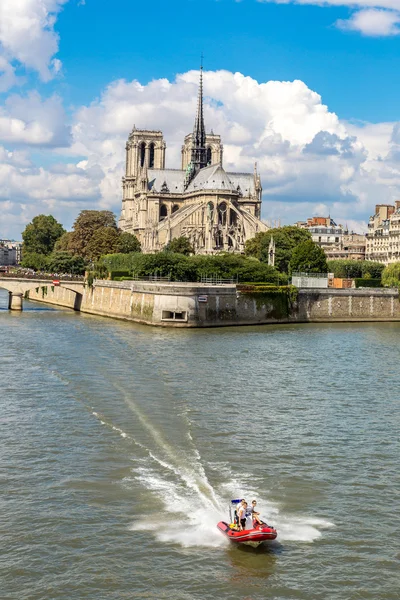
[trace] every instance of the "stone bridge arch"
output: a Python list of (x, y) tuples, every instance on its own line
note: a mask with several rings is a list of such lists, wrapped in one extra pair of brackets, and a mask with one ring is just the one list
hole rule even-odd
[(60, 281), (56, 283), (52, 280), (30, 279), (18, 278), (0, 277), (0, 288), (2, 288), (9, 292), (9, 301), (8, 308), (11, 310), (23, 311), (23, 298), (26, 292), (40, 288), (46, 288), (56, 286), (62, 287), (74, 293), (75, 293), (74, 310), (79, 311), (82, 303), (83, 296), (85, 285), (83, 281), (60, 280)]

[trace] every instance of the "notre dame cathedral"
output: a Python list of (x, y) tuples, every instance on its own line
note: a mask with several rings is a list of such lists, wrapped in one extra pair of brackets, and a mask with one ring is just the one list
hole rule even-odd
[(165, 169), (165, 157), (166, 145), (161, 131), (142, 130), (133, 128), (126, 146), (126, 173), (123, 179), (123, 198), (119, 228), (136, 235), (141, 243), (143, 252), (154, 252), (162, 249), (174, 238), (184, 236), (189, 239), (197, 253), (215, 253), (219, 251), (242, 252), (246, 241), (261, 231), (269, 229), (260, 219), (262, 187), (255, 167), (254, 173), (227, 173), (222, 166), (223, 148), (220, 136), (205, 131), (203, 111), (203, 78), (201, 69), (197, 111), (193, 132), (185, 137), (182, 149), (182, 169)]

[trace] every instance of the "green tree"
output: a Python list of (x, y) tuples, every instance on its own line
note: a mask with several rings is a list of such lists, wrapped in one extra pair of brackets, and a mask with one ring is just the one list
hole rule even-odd
[(85, 250), (85, 257), (93, 261), (98, 260), (100, 256), (116, 252), (119, 240), (119, 234), (117, 230), (111, 227), (104, 226), (95, 230), (87, 244)]
[(50, 272), (57, 273), (79, 274), (83, 274), (85, 270), (85, 260), (81, 257), (72, 255), (68, 252), (62, 251), (54, 251), (48, 258), (48, 268)]
[(334, 273), (335, 277), (342, 278), (368, 278), (379, 279), (385, 266), (381, 263), (369, 261), (363, 261), (339, 259), (328, 261), (328, 271)]
[(383, 286), (388, 287), (400, 287), (400, 262), (396, 262), (389, 265), (384, 268), (382, 275), (382, 282)]
[(21, 266), (24, 268), (32, 269), (36, 271), (43, 271), (47, 272), (48, 268), (49, 257), (41, 253), (35, 252), (24, 252), (21, 263)]
[(161, 276), (171, 276), (172, 280), (181, 281), (200, 281), (202, 277), (216, 276), (225, 279), (237, 279), (242, 282), (262, 282), (274, 284), (287, 284), (287, 277), (272, 267), (255, 259), (236, 254), (222, 254), (211, 256), (204, 255), (186, 256), (180, 253), (166, 252), (160, 252), (153, 254), (132, 253), (128, 254), (113, 254), (102, 256), (96, 265), (96, 273), (103, 273), (104, 268), (107, 272), (120, 271), (126, 271), (140, 277), (157, 274)]
[(362, 261), (362, 277), (365, 278), (380, 279), (385, 268), (385, 265), (381, 263), (369, 261)]
[[(100, 228), (103, 232), (106, 228), (111, 230), (118, 235), (116, 222), (114, 214), (110, 211), (83, 210), (74, 222), (73, 229), (68, 244), (68, 250), (77, 255), (87, 258), (91, 258), (98, 255), (96, 248), (99, 243), (95, 242), (89, 247), (92, 238)], [(115, 245), (104, 252), (113, 252)], [(95, 237), (98, 241), (99, 236)], [(116, 236), (112, 236), (114, 240)]]
[(193, 246), (190, 242), (188, 238), (184, 236), (180, 236), (171, 240), (165, 247), (165, 251), (173, 252), (182, 254), (187, 256), (191, 255), (195, 253)]
[(263, 262), (268, 262), (268, 251), (272, 235), (275, 243), (275, 266), (279, 272), (287, 273), (290, 261), (294, 248), (304, 241), (311, 240), (311, 235), (308, 230), (299, 228), (295, 226), (285, 226), (283, 227), (271, 229), (266, 232), (258, 232), (255, 237), (247, 241), (245, 245), (245, 255), (257, 258)]
[(290, 272), (292, 273), (296, 271), (312, 273), (324, 273), (328, 272), (328, 268), (325, 254), (322, 248), (321, 248), (311, 240), (308, 240), (301, 243), (293, 250), (291, 259), (289, 265)]
[(118, 242), (116, 248), (116, 252), (119, 253), (126, 254), (136, 252), (141, 252), (141, 245), (137, 237), (131, 233), (125, 232), (120, 232)]
[(54, 247), (54, 251), (61, 251), (70, 252), (70, 249), (72, 232), (65, 232), (56, 242)]
[(36, 253), (44, 255), (48, 255), (52, 252), (56, 242), (65, 232), (63, 226), (51, 215), (45, 215), (41, 214), (33, 218), (32, 222), (28, 224), (22, 234), (23, 242), (23, 251), (26, 253)]

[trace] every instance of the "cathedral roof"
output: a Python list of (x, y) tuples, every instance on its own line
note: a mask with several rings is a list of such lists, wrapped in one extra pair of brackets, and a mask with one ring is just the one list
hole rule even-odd
[(220, 164), (214, 164), (200, 170), (185, 190), (186, 172), (182, 170), (172, 169), (148, 169), (148, 188), (150, 192), (159, 193), (182, 194), (186, 192), (194, 192), (202, 190), (221, 190), (238, 193), (243, 196), (254, 195), (255, 191), (255, 186), (254, 175), (251, 173), (227, 173)]
[(200, 170), (190, 183), (186, 190), (188, 192), (203, 190), (224, 190), (232, 192), (236, 192), (237, 191), (229, 176), (219, 164), (214, 164)]
[(255, 183), (254, 174), (250, 173), (227, 173), (235, 189), (240, 192), (243, 196), (254, 195), (256, 191), (255, 188)]
[(148, 169), (148, 189), (152, 192), (159, 192), (163, 191), (167, 193), (176, 194), (183, 194), (185, 190), (184, 183), (185, 185), (185, 171), (172, 169)]

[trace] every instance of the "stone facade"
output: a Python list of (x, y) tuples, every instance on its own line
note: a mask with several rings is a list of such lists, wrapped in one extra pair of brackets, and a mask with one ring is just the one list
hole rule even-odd
[(396, 201), (394, 205), (376, 205), (375, 210), (375, 214), (370, 217), (368, 228), (366, 254), (366, 259), (383, 263), (387, 265), (394, 262), (400, 262), (400, 201)]
[(361, 260), (365, 260), (366, 246), (366, 237), (360, 234), (350, 233), (342, 225), (338, 225), (329, 217), (313, 217), (304, 222), (295, 223), (298, 227), (306, 229), (310, 232), (313, 241), (323, 249), (328, 260), (340, 259)]
[(166, 145), (161, 131), (141, 130), (134, 127), (126, 144), (126, 169), (122, 184), (123, 190), (122, 208), (119, 223), (121, 229), (136, 235), (140, 240), (143, 252), (153, 252), (163, 249), (172, 239), (182, 236), (187, 237), (193, 245), (196, 253), (214, 253), (220, 251), (242, 252), (246, 241), (261, 231), (265, 231), (269, 228), (260, 220), (262, 187), (260, 178), (255, 167), (254, 173), (240, 173), (226, 172), (223, 167), (223, 148), (219, 134), (205, 133), (203, 113), (202, 78), (201, 74), (198, 106), (193, 133), (186, 135), (182, 148), (181, 169), (165, 169)]

